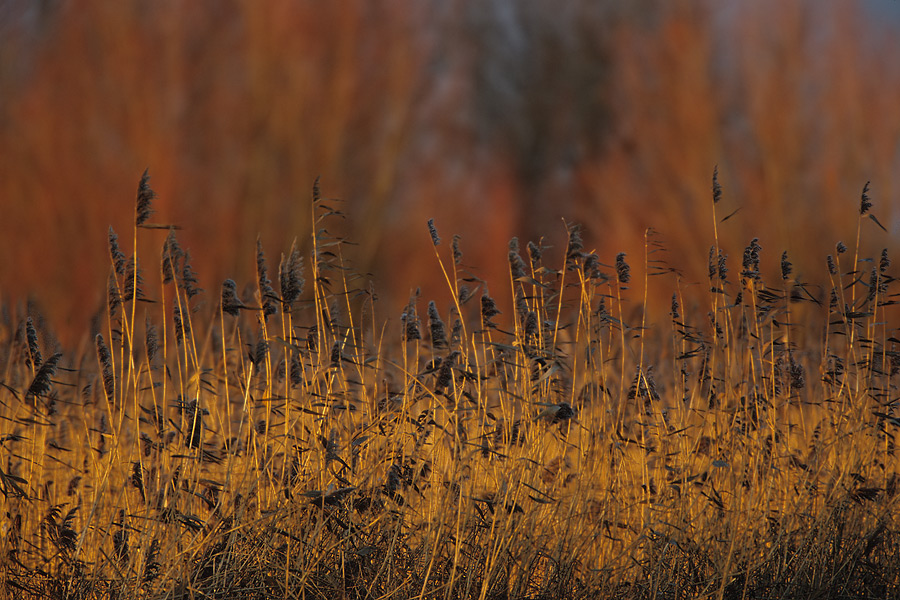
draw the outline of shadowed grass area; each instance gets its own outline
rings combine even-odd
[[[447,282],[446,296],[427,300],[414,291],[399,321],[380,314],[372,285],[349,268],[347,242],[328,233],[341,203],[321,197],[316,185],[311,202],[312,253],[305,257],[294,245],[275,264],[256,246],[256,280],[244,286],[227,279],[220,290],[199,290],[191,257],[170,229],[160,256],[127,256],[111,228],[107,310],[99,330],[76,354],[59,354],[35,315],[12,315],[0,332],[3,370],[0,394],[0,499],[4,511],[0,582],[20,598],[678,598],[886,597],[899,591],[900,540],[897,535],[896,380],[900,362],[890,260],[857,255],[872,212],[866,189],[859,200],[857,241],[823,260],[830,286],[821,302],[812,287],[794,278],[788,255],[781,255],[781,280],[765,283],[759,275],[763,249],[752,239],[738,265],[722,254],[718,238],[711,240],[705,300],[685,300],[680,272],[663,261],[658,235],[645,234],[644,281],[634,281],[624,253],[607,262],[584,247],[578,226],[569,225],[566,255],[551,265],[540,242],[508,242],[510,278],[491,287],[510,286],[515,305],[498,307],[485,283],[467,269],[459,236],[448,243],[430,220],[435,270]],[[166,226],[149,223],[154,195],[146,172],[139,185],[132,244]],[[645,307],[650,276],[674,289],[669,316],[656,323]],[[712,218],[722,193],[714,175]]]

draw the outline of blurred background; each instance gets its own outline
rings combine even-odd
[[[864,242],[876,254],[900,233],[900,3],[874,0],[641,1],[569,0],[296,1],[206,0],[181,1],[1,0],[0,15],[0,298],[5,305],[39,307],[64,342],[74,342],[103,304],[109,265],[106,229],[112,225],[129,253],[136,186],[145,167],[159,196],[152,221],[180,224],[180,243],[190,251],[208,302],[217,302],[222,278],[252,282],[257,235],[264,243],[273,270],[295,236],[308,247],[311,189],[317,176],[324,196],[343,199],[354,267],[375,279],[384,315],[394,318],[414,288],[446,300],[425,221],[433,217],[446,246],[459,233],[465,261],[491,282],[491,294],[508,298],[507,243],[511,237],[546,242],[560,258],[566,239],[564,220],[583,223],[585,242],[608,264],[623,250],[640,278],[645,228],[657,229],[668,263],[683,270],[686,282],[704,282],[712,233],[710,177],[716,164],[724,191],[719,217],[739,211],[718,229],[735,274],[749,239],[759,237],[767,272],[775,275],[782,250],[788,250],[800,279],[825,277],[825,259],[839,239],[852,246],[862,186],[870,179],[875,213],[888,232],[867,226]],[[155,280],[165,231],[142,233],[145,278]],[[668,302],[675,279],[654,283],[654,294]]]

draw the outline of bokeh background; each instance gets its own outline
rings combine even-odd
[[[343,199],[354,266],[373,275],[388,317],[418,285],[426,296],[442,290],[425,223],[433,217],[445,242],[460,233],[465,260],[492,283],[491,293],[507,296],[506,245],[510,237],[546,241],[560,252],[565,241],[564,220],[583,223],[586,245],[609,264],[623,250],[640,278],[645,228],[658,229],[669,263],[684,270],[686,283],[703,281],[712,233],[710,186],[715,164],[725,191],[719,217],[738,210],[718,231],[736,269],[748,240],[759,236],[766,268],[775,274],[782,249],[788,251],[802,279],[824,276],[824,259],[837,241],[854,242],[860,191],[870,179],[875,213],[888,232],[869,226],[864,240],[876,254],[900,235],[900,3],[874,0],[632,1],[578,0],[303,1],[199,0],[189,1],[1,0],[0,19],[0,298],[5,306],[39,306],[63,341],[73,342],[102,304],[108,270],[107,227],[113,226],[129,250],[137,181],[148,166],[158,198],[153,221],[178,223],[209,301],[215,303],[223,277],[252,281],[256,236],[261,236],[274,268],[294,237],[308,245],[311,187],[318,176],[324,196]],[[147,272],[154,274],[165,232],[145,232],[141,251]],[[659,287],[660,298],[670,297],[672,280]]]

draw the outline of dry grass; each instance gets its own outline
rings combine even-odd
[[[257,244],[257,280],[243,288],[227,280],[220,291],[198,291],[192,262],[171,230],[161,257],[127,256],[111,230],[107,315],[79,353],[59,354],[37,315],[13,315],[1,333],[0,484],[3,520],[0,586],[18,598],[680,598],[887,597],[900,585],[895,405],[898,337],[890,312],[894,295],[888,255],[869,261],[857,255],[871,209],[863,192],[856,244],[829,257],[831,287],[819,307],[809,286],[793,278],[788,256],[782,256],[782,280],[766,284],[760,277],[760,261],[775,260],[751,241],[740,265],[720,257],[718,237],[711,240],[708,295],[686,301],[679,272],[662,261],[658,237],[646,232],[643,281],[632,281],[626,255],[609,262],[584,249],[578,227],[569,227],[566,254],[553,266],[539,243],[509,242],[510,279],[490,282],[493,290],[510,285],[514,306],[496,306],[487,286],[464,265],[464,241],[441,242],[438,223],[427,224],[435,250],[434,269],[446,280],[447,294],[428,302],[414,291],[400,321],[380,315],[373,289],[347,265],[347,242],[328,233],[341,207],[314,191],[311,209],[313,253],[305,257],[293,246],[275,268]],[[669,321],[653,322],[645,303],[653,275],[674,291]],[[141,179],[131,248],[163,226],[148,223],[154,192]],[[711,220],[721,221],[715,193]]]

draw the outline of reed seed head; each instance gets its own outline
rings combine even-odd
[[[870,181],[867,181],[865,184],[861,194],[860,208],[859,211],[860,215],[864,215],[872,208],[872,204],[868,195]]]
[[[145,345],[148,363],[152,363],[157,355],[158,349],[158,335],[156,326],[151,321],[149,315],[147,315],[145,321]]]
[[[781,271],[783,280],[788,280],[791,274],[793,269],[792,265],[788,259],[787,251],[784,251],[781,258]]]
[[[463,327],[462,322],[459,318],[455,318],[451,331],[451,336],[450,341],[453,346],[457,346],[461,343]]]
[[[442,361],[436,381],[436,390],[439,394],[450,385],[452,381],[453,368],[457,359],[460,355],[460,351],[454,351],[448,355],[448,357]]]
[[[108,240],[111,259],[117,274],[124,277],[126,270],[126,257],[119,247],[117,234],[110,225],[108,233]]]
[[[440,239],[436,230],[435,224],[434,223],[434,219],[429,219],[427,223],[429,231],[432,241],[433,245],[436,246],[440,244]]]
[[[236,283],[231,279],[227,279],[223,282],[222,289],[222,295],[221,299],[222,303],[221,307],[223,313],[237,317],[241,309],[246,307],[237,296],[236,289]]]
[[[198,281],[190,263],[190,253],[186,250],[183,254],[182,271],[182,277],[180,282],[180,286],[189,300],[203,291],[197,285]]]
[[[121,305],[121,298],[116,278],[114,272],[111,272],[108,279],[107,298],[107,305],[110,318],[115,318],[117,314],[118,310]]]
[[[444,324],[440,317],[434,301],[430,301],[428,307],[429,325],[432,341],[432,345],[436,348],[444,348],[448,346],[448,342]]]
[[[28,350],[27,362],[35,369],[39,369],[43,361],[38,341],[37,333],[31,317],[27,317],[25,326],[26,332],[26,339]]]
[[[743,269],[740,276],[757,281],[760,279],[759,268],[759,263],[760,259],[759,255],[761,247],[758,243],[758,238],[753,238],[750,243],[745,249],[742,263]]]
[[[163,284],[170,283],[175,280],[177,274],[180,270],[179,266],[183,253],[177,241],[174,229],[171,229],[164,243],[162,253],[162,262]]]
[[[600,260],[596,253],[591,253],[587,255],[584,264],[584,273],[590,280],[605,279],[603,274],[600,269]]]
[[[175,330],[176,343],[179,347],[183,344],[185,337],[190,338],[191,336],[191,332],[190,321],[184,317],[183,312],[178,302],[173,305],[173,319]]]
[[[717,164],[714,168],[714,171],[712,181],[713,200],[714,204],[718,204],[722,197],[722,188],[718,181],[718,169]]]
[[[283,254],[279,268],[279,280],[281,291],[281,299],[284,312],[290,312],[292,304],[297,301],[302,293],[305,281],[302,276],[303,264],[303,259],[299,249],[296,248],[296,239],[292,245],[290,254],[286,261]]]
[[[418,288],[415,294],[411,296],[406,308],[401,316],[401,322],[404,326],[404,338],[406,342],[421,340],[420,323],[417,313],[416,304],[419,293]]]
[[[158,195],[149,187],[149,169],[145,169],[138,186],[136,205],[136,226],[142,226],[154,211],[152,207],[152,200],[156,199]]]
[[[541,247],[533,242],[529,241],[527,246],[531,264],[532,270],[535,270],[540,267],[542,256],[542,251]]]
[[[459,244],[461,236],[456,233],[453,237],[451,246],[453,256],[454,264],[458,265],[461,264],[462,257],[463,255],[460,249]]]
[[[625,261],[626,253],[621,252],[616,255],[616,269],[617,279],[620,284],[628,284],[630,281],[630,266]]]
[[[484,324],[489,327],[493,327],[495,326],[490,320],[495,316],[501,314],[501,311],[497,308],[494,300],[486,294],[481,295],[481,313]]]
[[[256,262],[260,300],[262,306],[263,316],[266,319],[270,316],[277,313],[277,308],[274,302],[275,296],[275,292],[271,285],[271,281],[268,277],[264,251],[262,245],[261,241],[258,237],[257,242],[257,258]]]
[[[526,266],[518,251],[518,242],[517,238],[512,238],[509,248],[508,257],[512,279],[515,281],[520,279],[526,277]]]
[[[50,391],[52,384],[51,378],[55,375],[58,362],[62,357],[62,353],[56,353],[51,356],[40,366],[26,392],[25,397],[30,398],[43,397]]]
[[[129,302],[135,299],[140,299],[144,298],[143,289],[143,278],[141,269],[137,265],[134,255],[127,261],[125,275],[123,279],[122,298],[123,302]]]
[[[571,224],[568,229],[568,235],[566,259],[566,266],[567,270],[573,270],[577,269],[577,262],[582,258],[583,242],[581,231],[581,226],[578,224]]]

